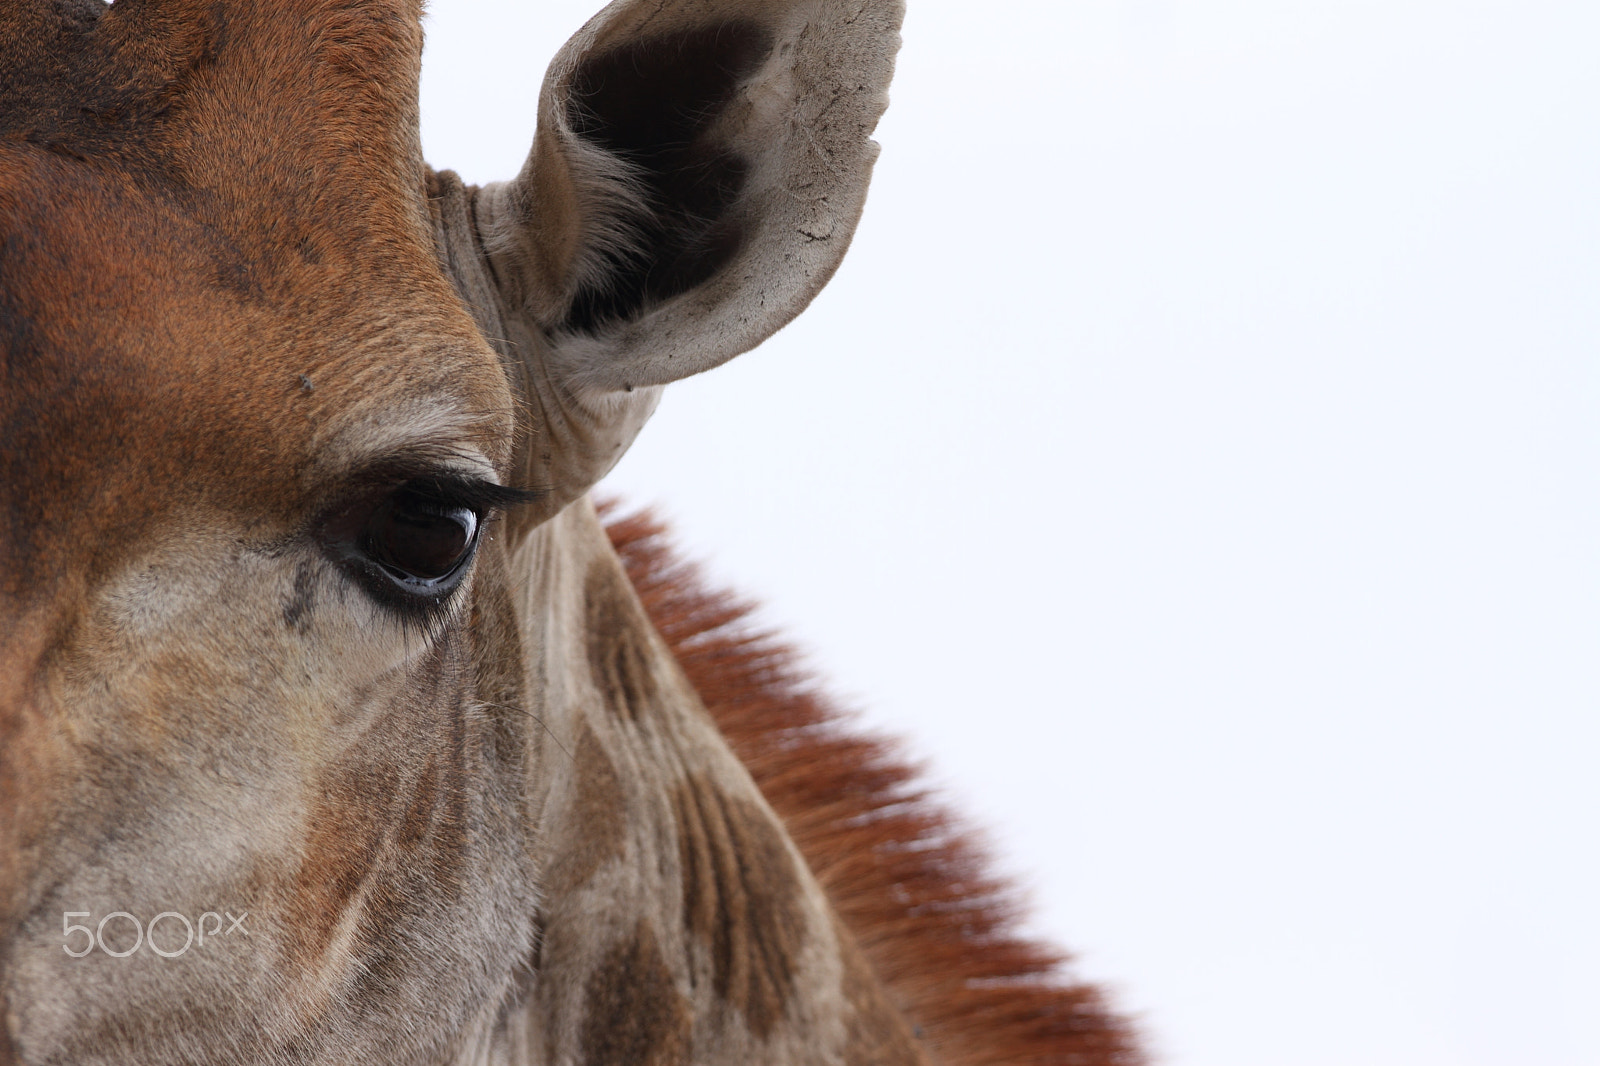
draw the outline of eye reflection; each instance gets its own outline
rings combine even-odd
[[[479,516],[469,508],[448,505],[409,489],[400,489],[375,511],[367,526],[363,542],[368,558],[405,583],[431,584],[448,577],[461,567],[473,550],[479,525]]]

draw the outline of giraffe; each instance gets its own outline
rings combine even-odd
[[[0,1063],[869,1064],[1139,1061],[1134,1040],[1091,990],[1051,978],[1054,956],[1011,937],[985,882],[877,747],[841,738],[774,648],[738,634],[738,612],[685,584],[638,519],[605,529],[587,493],[630,444],[668,384],[744,353],[801,311],[839,264],[863,205],[902,16],[897,0],[617,0],[584,26],[549,67],[528,162],[513,180],[478,188],[423,163],[416,130],[421,0],[10,0],[0,11],[0,635]]]

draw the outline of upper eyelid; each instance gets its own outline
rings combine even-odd
[[[463,476],[458,472],[438,472],[413,476],[395,486],[437,496],[443,502],[483,512],[494,512],[538,499],[543,493],[502,485],[495,481],[475,476]]]
[[[401,453],[366,463],[346,473],[336,488],[325,496],[331,502],[344,501],[385,491],[395,491],[407,487],[439,496],[445,502],[469,506],[476,510],[497,511],[539,498],[542,493],[499,484],[487,464],[461,462],[462,456],[444,449],[414,453]]]
[[[412,477],[438,477],[462,481],[494,481],[497,477],[496,466],[476,447],[468,441],[434,437],[413,437],[390,442],[388,447],[340,456],[337,462],[327,463],[331,456],[319,456],[311,473],[317,482],[332,489],[347,485],[353,488],[369,486],[375,482],[400,482]]]

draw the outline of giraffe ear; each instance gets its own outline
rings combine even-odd
[[[755,346],[799,313],[837,268],[858,221],[878,146],[869,137],[883,109],[899,38],[900,0],[617,0],[588,23],[556,56],[542,88],[536,141],[516,180],[484,189],[477,203],[478,225],[506,303],[530,318],[549,340],[545,372],[578,397],[667,383],[713,367]]]

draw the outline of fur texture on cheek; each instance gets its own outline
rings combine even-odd
[[[234,1061],[300,1047],[304,1061],[428,1061],[509,991],[511,976],[531,951],[534,873],[528,865],[523,813],[497,720],[480,697],[472,661],[480,652],[456,609],[431,637],[371,616],[359,590],[323,590],[342,576],[325,567],[311,594],[293,558],[245,554],[207,565],[171,568],[151,557],[110,587],[57,660],[46,689],[77,768],[57,810],[64,828],[36,882],[47,884],[10,948],[7,981],[18,1004],[16,1034],[27,1055],[76,1061]],[[449,1019],[426,1038],[378,1049],[376,1031],[357,1018],[386,1014],[390,1033],[420,1012]],[[184,929],[204,927],[210,938],[170,959],[133,940],[162,913],[163,949],[181,948]],[[82,959],[62,950],[64,920],[106,940]],[[208,1006],[200,1014],[170,1012],[204,987]],[[219,623],[239,615],[256,621],[242,634]],[[489,653],[516,662],[516,645]],[[278,610],[287,594],[299,613]]]

